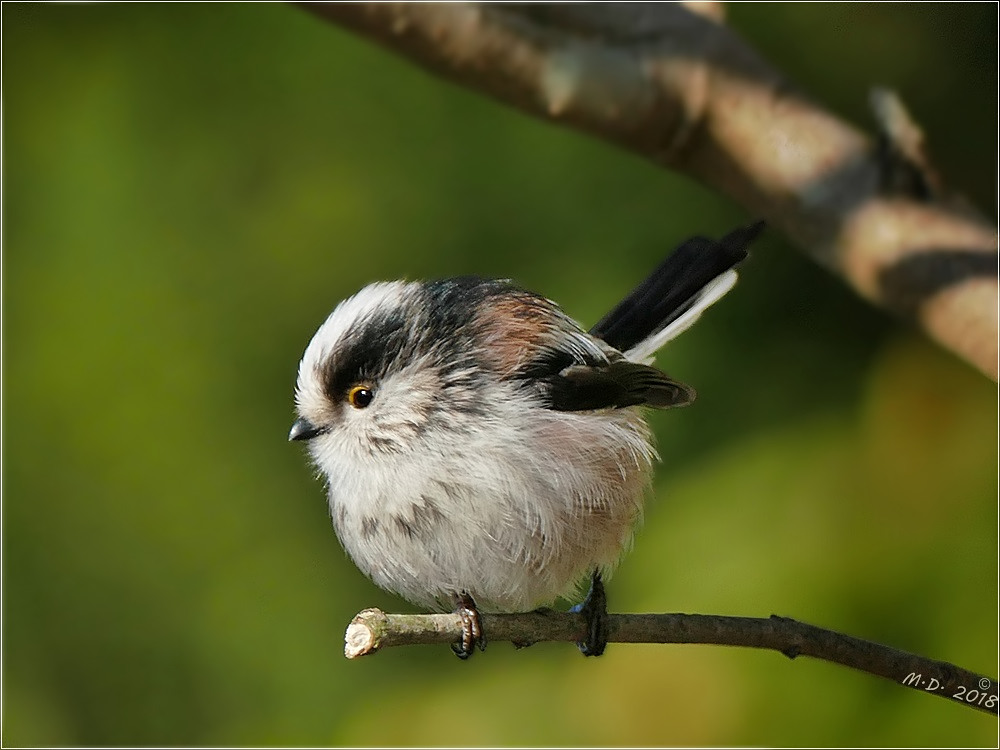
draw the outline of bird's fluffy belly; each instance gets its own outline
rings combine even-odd
[[[587,414],[548,413],[532,423],[533,436],[502,456],[490,453],[488,446],[456,445],[437,453],[437,460],[414,466],[398,456],[395,477],[407,477],[410,483],[366,482],[364,477],[330,485],[330,512],[341,542],[358,567],[380,586],[424,607],[450,610],[454,593],[469,592],[483,611],[527,611],[574,594],[580,581],[598,567],[605,569],[617,562],[641,516],[643,496],[648,485],[652,455],[645,423],[634,410],[620,410],[615,417],[598,420]],[[545,446],[529,454],[523,445]],[[382,469],[378,474],[383,479],[391,474]]]

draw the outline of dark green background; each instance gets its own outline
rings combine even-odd
[[[997,740],[997,719],[830,664],[746,650],[704,646],[612,646],[601,660],[585,660],[568,644],[544,644],[518,652],[501,642],[464,664],[442,647],[399,648],[356,663],[342,657],[342,632],[354,613],[369,605],[410,612],[410,606],[376,589],[346,560],[329,525],[323,494],[298,446],[286,444],[297,358],[335,302],[373,279],[477,273],[508,276],[556,300],[586,325],[594,322],[684,235],[722,232],[753,217],[704,188],[583,136],[537,122],[432,77],[293,7],[281,5],[37,5],[3,4],[4,221],[3,286],[3,744],[630,744],[989,745]],[[997,669],[997,401],[995,384],[866,304],[771,233],[758,243],[736,290],[658,360],[700,393],[693,408],[652,415],[664,459],[642,533],[609,587],[612,610],[791,616],[996,675]],[[924,126],[945,177],[987,211],[996,204],[996,5],[973,5],[733,5],[729,23],[815,97],[866,128],[869,86],[895,86]]]

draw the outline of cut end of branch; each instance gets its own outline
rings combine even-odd
[[[346,630],[344,654],[346,658],[353,659],[373,653],[379,649],[378,636],[384,630],[387,620],[385,613],[378,609],[366,609],[356,615]]]

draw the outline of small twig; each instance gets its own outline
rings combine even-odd
[[[758,618],[670,613],[666,614],[608,614],[608,641],[615,643],[697,643],[772,649],[792,658],[803,655],[833,662],[894,681],[900,685],[947,698],[961,704],[996,715],[1000,704],[996,680],[947,663],[904,652],[890,647],[774,615],[769,618]],[[460,638],[462,620],[455,614],[388,614],[378,609],[365,609],[354,618],[345,635],[345,657],[353,659],[389,646],[454,643]],[[520,644],[548,641],[582,641],[586,627],[583,615],[568,612],[538,611],[518,614],[481,614],[483,628],[491,642],[509,641]]]
[[[889,89],[878,87],[870,92],[869,102],[879,128],[879,147],[883,150],[882,188],[885,193],[909,195],[919,200],[941,200],[946,197],[941,179],[929,157],[924,133],[905,106],[897,93]]]

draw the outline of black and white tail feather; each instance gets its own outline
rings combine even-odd
[[[661,347],[694,324],[704,310],[724,296],[736,283],[737,273],[734,267],[747,257],[749,244],[764,230],[765,222],[759,221],[729,233],[719,240],[696,236],[685,241],[621,302],[590,329],[589,333],[622,352],[630,361],[649,364]]]
[[[737,280],[735,266],[747,257],[747,247],[763,229],[764,223],[758,222],[728,233],[720,241],[698,236],[685,241],[621,302],[589,331],[589,336],[602,341],[612,349],[601,361],[579,362],[564,368],[545,358],[551,368],[547,378],[541,378],[548,388],[548,401],[553,410],[578,411],[635,406],[646,406],[660,409],[684,406],[695,400],[695,390],[651,365],[657,350],[695,323],[704,310],[717,301],[731,289]],[[533,371],[537,377],[543,367]]]

